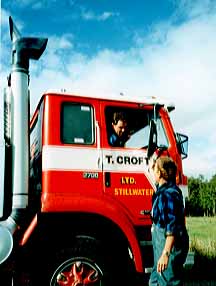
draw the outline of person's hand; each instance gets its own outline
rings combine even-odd
[[[167,255],[163,253],[159,259],[157,265],[157,272],[161,273],[162,272],[166,269],[168,264],[169,256],[167,256]]]

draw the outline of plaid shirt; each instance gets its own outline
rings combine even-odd
[[[169,182],[157,187],[157,190],[153,196],[152,207],[152,219],[154,223],[159,227],[165,229],[166,235],[173,235],[177,234],[185,228],[185,224],[184,207],[182,194],[180,189],[172,182]]]
[[[126,135],[121,136],[123,137],[117,137],[119,136],[115,133],[114,133],[110,136],[109,141],[110,145],[114,146],[115,147],[124,147],[124,145],[126,142],[128,138]]]

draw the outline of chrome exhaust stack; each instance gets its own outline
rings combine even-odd
[[[4,221],[0,223],[0,264],[4,262],[11,253],[13,245],[13,235],[25,217],[25,212],[28,205],[29,177],[29,156],[30,152],[29,125],[30,120],[29,89],[29,63],[30,59],[38,60],[43,53],[46,47],[48,39],[44,38],[25,38],[21,36],[11,17],[9,17],[10,33],[12,44],[12,67],[8,82],[8,88],[9,92],[7,97],[9,97],[11,130],[10,134],[11,138],[6,138],[5,141],[9,141],[11,152],[10,176],[11,176],[11,189],[12,198],[11,207],[12,209],[8,218]],[[5,192],[6,193],[11,191],[6,189]],[[7,173],[5,177],[7,179]]]

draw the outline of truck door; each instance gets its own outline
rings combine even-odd
[[[100,132],[98,124],[99,110],[99,104],[97,100],[85,100],[79,101],[74,98],[69,102],[62,104],[63,109],[62,116],[65,120],[62,121],[64,127],[62,130],[62,141],[67,144],[68,143],[73,151],[73,163],[74,161],[73,170],[69,176],[74,176],[74,185],[76,186],[77,192],[82,193],[86,196],[96,196],[101,194],[102,186],[102,174],[101,155],[100,140],[99,136]],[[66,131],[70,129],[70,132]]]
[[[73,96],[66,96],[62,97],[57,95],[47,95],[45,99],[44,114],[49,114],[48,118],[45,122],[45,129],[43,152],[43,193],[59,194],[59,196],[75,197],[93,197],[100,196],[102,192],[102,164],[99,134],[99,130],[97,122],[100,114],[99,107],[99,103],[97,100],[89,99]],[[60,117],[55,115],[60,113]],[[67,202],[69,205],[69,198]]]
[[[151,202],[154,191],[154,183],[149,173],[147,161],[147,149],[149,141],[150,123],[154,115],[154,111],[153,106],[147,105],[146,106],[133,103],[113,103],[103,102],[101,110],[106,129],[104,133],[102,144],[103,150],[103,165],[104,187],[104,191],[106,195],[111,196],[121,204],[124,205],[131,214],[135,221],[139,221],[144,218],[143,213],[151,209]],[[108,139],[113,131],[112,128],[113,115],[117,112],[122,112],[125,114],[127,123],[127,131],[129,138],[124,145],[125,146],[117,147],[111,146]],[[165,134],[164,135],[164,141],[166,141]]]

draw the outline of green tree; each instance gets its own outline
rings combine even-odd
[[[214,175],[209,182],[210,198],[210,204],[212,215],[216,215],[216,175]]]
[[[198,178],[190,177],[188,179],[189,200],[188,201],[187,210],[189,215],[200,216],[204,215],[203,214],[203,210],[201,202],[201,190],[203,187],[203,176],[200,175]]]
[[[204,216],[202,215],[209,216],[216,215],[216,175],[215,175],[208,181],[203,178],[205,177],[201,175],[200,174],[198,178],[190,177],[188,179],[189,198],[186,205],[187,209],[187,214],[195,216]]]

